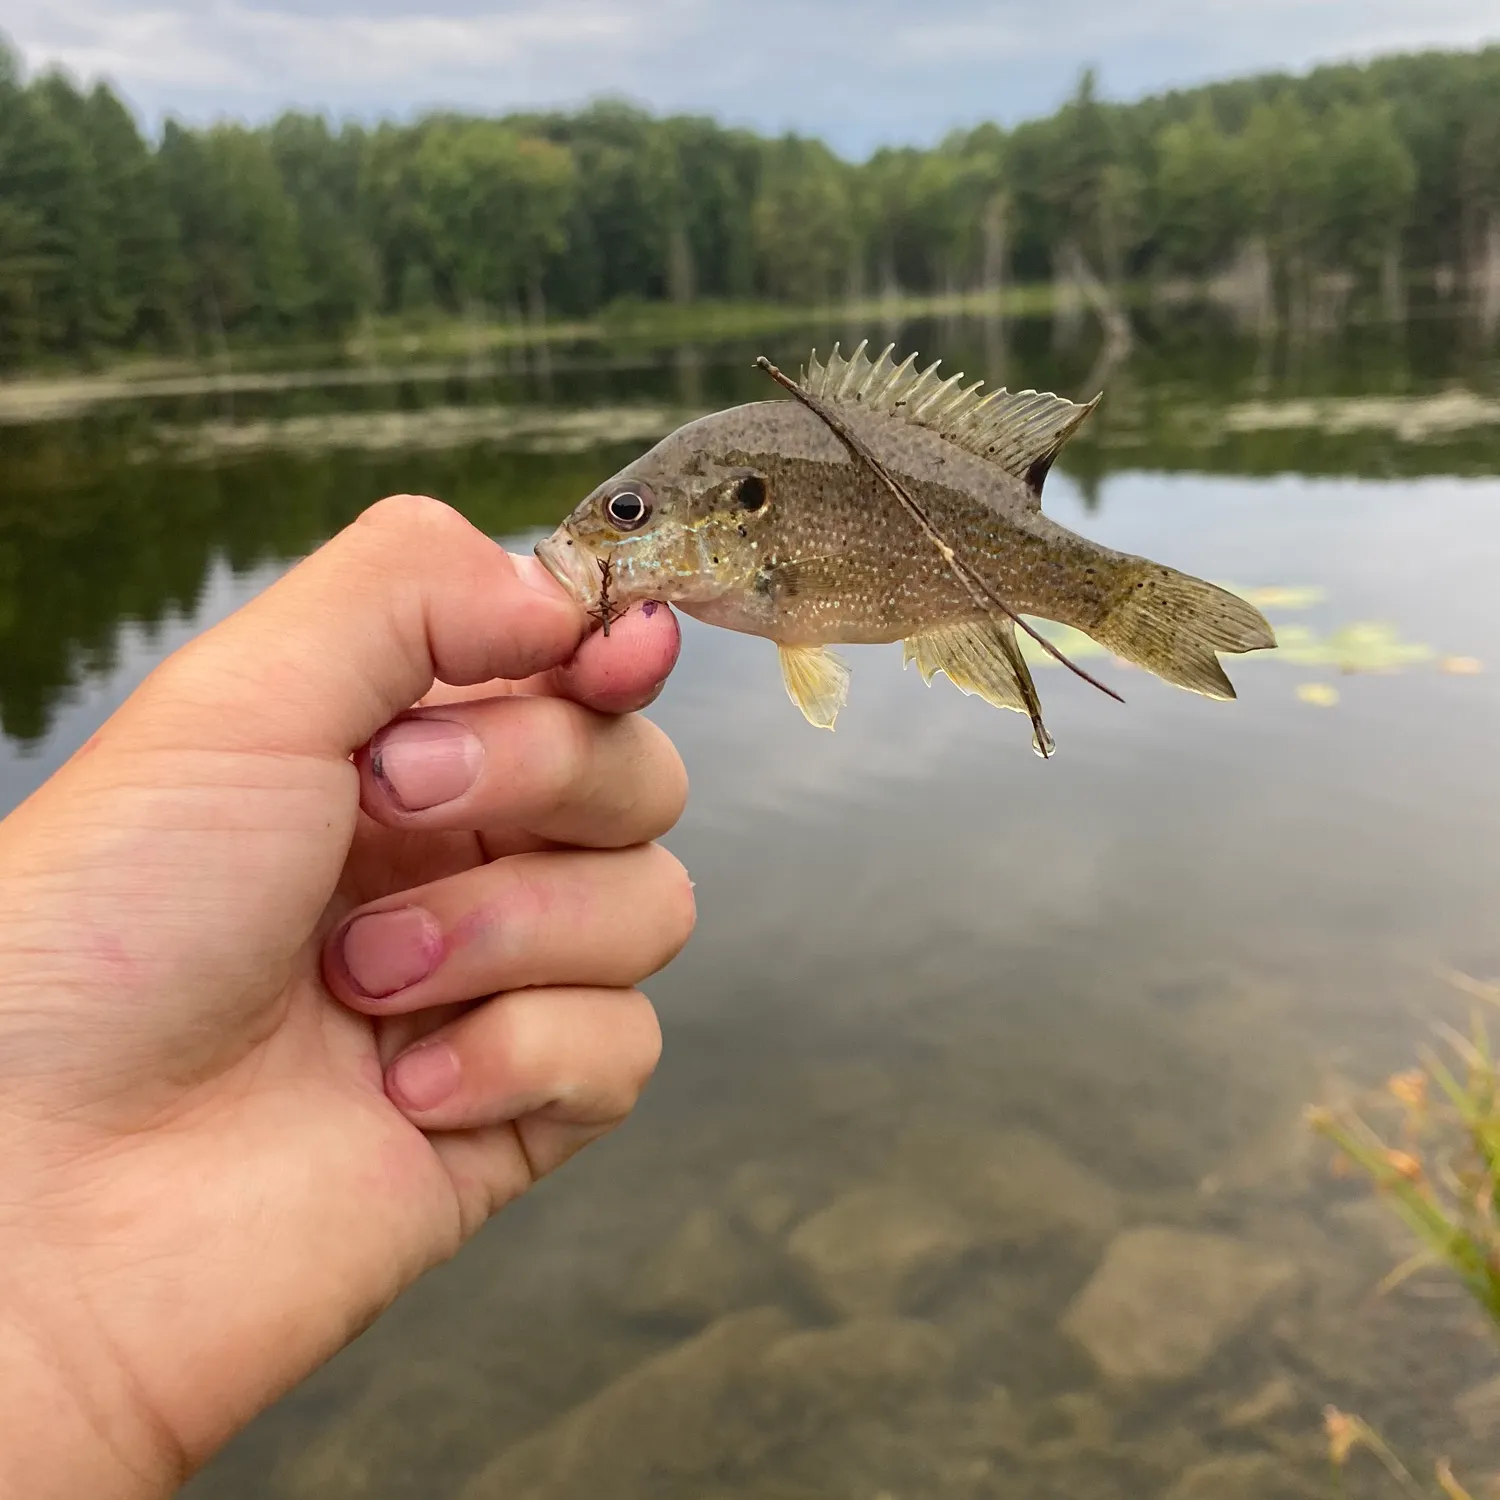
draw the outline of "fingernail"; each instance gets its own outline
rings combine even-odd
[[[420,1045],[397,1058],[388,1071],[387,1088],[398,1104],[416,1111],[430,1110],[451,1096],[459,1083],[460,1067],[456,1052],[447,1043],[433,1042]]]
[[[477,737],[461,724],[442,719],[407,719],[385,728],[371,744],[371,770],[401,808],[413,812],[434,808],[460,797],[475,784],[483,761],[483,748]]]
[[[358,916],[344,929],[341,950],[344,967],[357,990],[368,998],[382,999],[405,989],[430,975],[439,966],[443,951],[442,927],[430,913],[416,906]]]

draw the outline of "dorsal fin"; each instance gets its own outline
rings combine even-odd
[[[799,382],[805,391],[826,401],[890,414],[930,429],[1026,483],[1038,498],[1048,470],[1065,442],[1099,403],[1100,395],[1084,405],[1035,389],[1012,393],[1002,387],[981,396],[982,380],[963,388],[961,373],[940,381],[937,361],[918,373],[915,352],[898,365],[892,358],[894,344],[887,347],[878,360],[870,361],[865,340],[850,359],[843,358],[836,343],[826,364],[820,363],[815,350]]]

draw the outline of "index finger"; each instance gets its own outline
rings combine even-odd
[[[675,613],[665,604],[649,601],[631,607],[626,614],[612,622],[608,635],[598,628],[585,637],[571,659],[524,684],[520,690],[565,697],[609,715],[641,710],[654,701],[676,663],[682,643]],[[562,595],[562,587],[534,557],[515,557],[514,562],[518,575],[539,592],[551,589]]]
[[[461,687],[437,681],[415,707],[428,708],[475,702],[512,693],[563,697],[601,713],[615,715],[643,710],[657,699],[680,654],[681,636],[676,616],[667,604],[650,601],[632,607],[627,614],[613,622],[608,637],[598,628],[587,634],[572,657],[560,665],[525,680],[497,680]],[[511,555],[518,576],[539,592],[561,591],[561,587],[533,557]]]
[[[428,692],[436,680],[459,685],[530,678],[567,663],[588,631],[584,610],[554,584],[540,589],[503,549],[447,505],[425,497],[397,496],[378,503],[240,610],[167,659],[122,714],[122,725],[136,741],[192,748],[345,758]]]

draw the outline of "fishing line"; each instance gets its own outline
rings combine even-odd
[[[869,467],[918,524],[977,606],[987,613],[998,609],[1057,661],[1104,694],[1123,704],[1124,697],[1075,663],[994,593],[992,589],[960,559],[911,493],[832,409],[783,373],[766,356],[758,356],[754,365],[768,374],[824,422],[856,459]],[[1048,737],[1038,712],[1030,715],[1043,745]]]

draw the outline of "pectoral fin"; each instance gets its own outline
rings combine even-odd
[[[847,700],[850,670],[843,660],[823,647],[778,646],[785,685],[790,697],[810,723],[817,727],[833,730],[837,715]]]
[[[939,626],[906,639],[904,643],[905,662],[915,661],[926,683],[938,672],[942,672],[964,693],[979,696],[993,705],[1025,713],[1032,721],[1034,747],[1045,759],[1056,746],[1042,720],[1039,698],[1010,620],[1005,620],[969,622]]]

